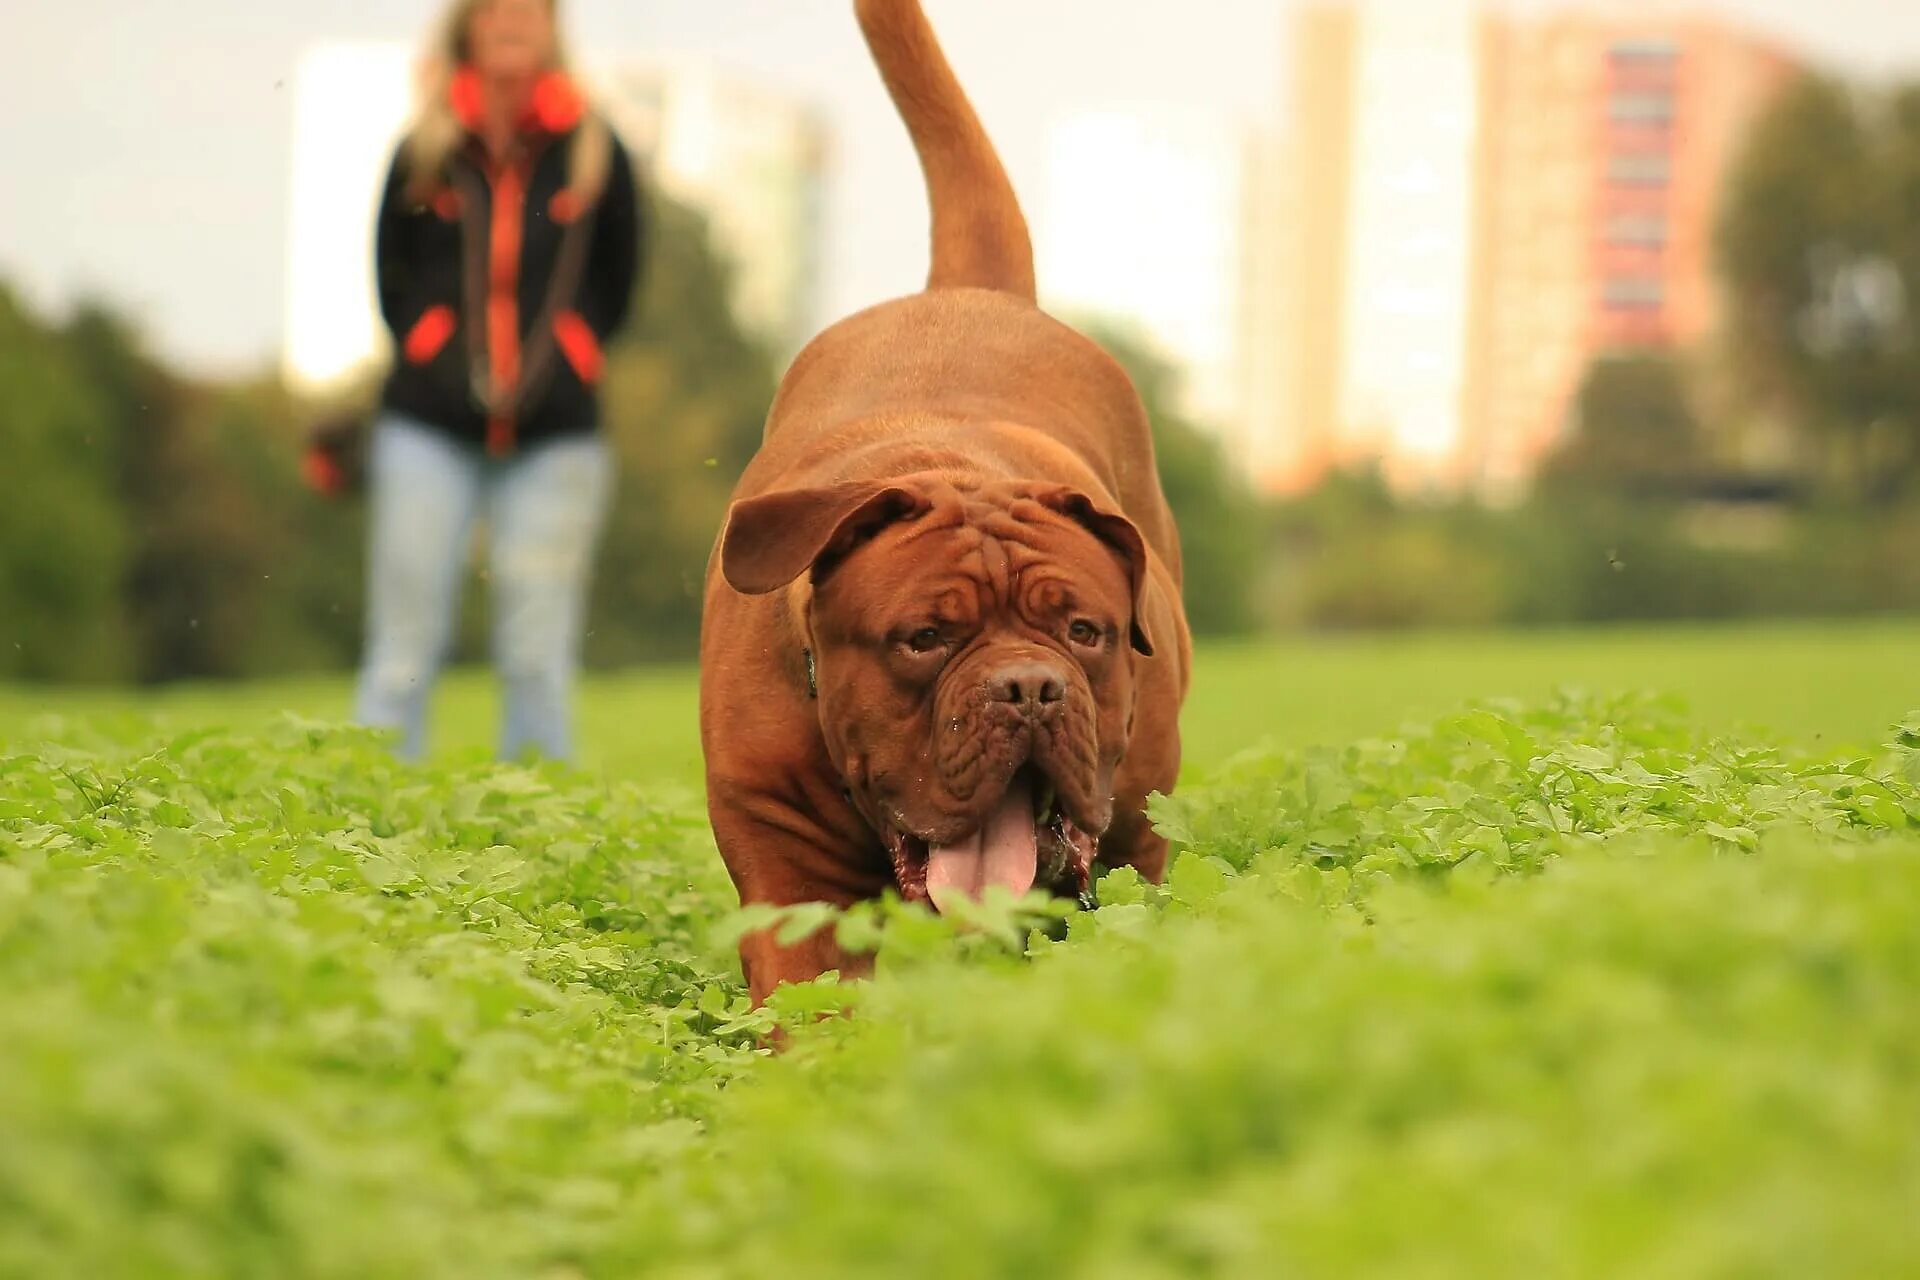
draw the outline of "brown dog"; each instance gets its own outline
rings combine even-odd
[[[1037,310],[1030,236],[1009,181],[915,0],[855,0],[861,27],[922,160],[932,208],[932,269],[927,291],[858,314],[823,333],[795,361],[773,406],[761,450],[742,477],[708,576],[702,651],[702,726],[712,827],[743,904],[850,903],[892,890],[937,906],[999,886],[1017,895],[1037,884],[1070,895],[1085,891],[1094,860],[1161,877],[1167,848],[1143,815],[1148,794],[1173,788],[1179,764],[1178,712],[1187,686],[1191,647],[1181,606],[1178,537],[1159,485],[1147,416],[1126,375],[1101,348]],[[781,983],[865,969],[822,932],[794,947],[754,934],[741,949],[755,1002]]]

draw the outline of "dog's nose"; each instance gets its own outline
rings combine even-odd
[[[1065,698],[1067,685],[1064,674],[1055,667],[1042,662],[1029,662],[1010,665],[999,669],[991,678],[989,686],[990,695],[994,701],[1011,706],[1026,715],[1038,715],[1056,711]]]

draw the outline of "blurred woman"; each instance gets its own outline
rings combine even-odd
[[[600,430],[599,382],[604,344],[626,321],[641,259],[639,201],[630,159],[567,72],[555,0],[454,0],[429,53],[417,118],[395,157],[378,217],[376,259],[380,305],[397,353],[372,433],[368,466],[370,509],[369,610],[357,714],[366,725],[401,730],[401,753],[412,759],[423,754],[428,696],[451,643],[473,524],[483,519],[490,539],[493,657],[505,691],[502,755],[570,756],[570,703],[592,562],[611,495],[614,464]]]

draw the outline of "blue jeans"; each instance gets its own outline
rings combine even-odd
[[[492,650],[504,690],[505,714],[500,753],[515,759],[531,748],[557,760],[571,757],[570,697],[579,654],[591,565],[611,497],[613,470],[609,449],[597,435],[534,444],[503,460],[402,416],[387,415],[374,426],[370,462],[369,604],[364,663],[359,682],[356,717],[365,725],[402,731],[401,756],[417,760],[425,751],[427,706],[433,685],[450,647],[476,517],[484,517],[489,532],[493,613]]]

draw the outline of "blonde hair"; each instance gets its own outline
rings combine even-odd
[[[445,178],[448,163],[467,135],[450,102],[453,77],[470,61],[470,30],[475,12],[489,0],[451,0],[433,33],[419,68],[416,111],[403,145],[409,196],[423,202]],[[575,132],[568,159],[569,188],[581,208],[592,205],[603,192],[612,164],[612,137],[606,122],[589,106]],[[551,71],[569,72],[570,62],[560,30],[560,0],[546,0],[555,28]]]

